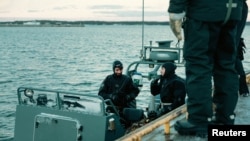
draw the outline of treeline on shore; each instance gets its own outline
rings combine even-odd
[[[93,25],[113,25],[117,24],[122,25],[138,25],[142,24],[142,21],[65,21],[47,20],[37,20],[33,21],[18,21],[4,22],[0,22],[0,26],[20,26],[76,26]],[[151,25],[168,25],[170,24],[166,21],[161,22],[153,21],[145,21],[144,24]]]
[[[142,21],[83,21],[84,24],[100,25],[112,25],[116,24],[123,25],[141,25],[142,23]],[[147,25],[169,25],[169,22],[165,21],[160,21],[162,22],[158,21],[159,22],[155,21],[144,21],[143,23]]]
[[[117,25],[115,24],[122,25],[141,25],[142,23],[142,21],[66,21],[48,20],[35,20],[33,21],[18,21],[4,22],[0,22],[0,26],[76,26],[93,25]],[[144,21],[143,24],[148,25],[169,25],[169,22],[167,21]],[[250,22],[247,22],[246,25],[250,25]]]

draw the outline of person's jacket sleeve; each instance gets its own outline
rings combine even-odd
[[[152,95],[154,95],[154,96],[159,94],[161,89],[161,85],[157,82],[159,81],[152,81],[150,85],[150,90]]]
[[[109,77],[106,77],[101,84],[99,90],[98,95],[102,97],[103,97],[104,100],[109,98],[109,97],[110,93],[109,95],[107,86],[108,80],[107,82],[108,78]]]
[[[129,95],[130,98],[128,99],[132,100],[136,98],[139,94],[140,91],[138,87],[136,86],[135,85],[132,80],[132,79],[128,77],[129,81],[128,79],[129,93],[126,95]]]
[[[185,12],[187,0],[170,0],[169,3],[168,12],[171,13],[182,13],[184,10]]]

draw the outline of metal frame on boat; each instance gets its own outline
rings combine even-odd
[[[114,106],[110,100],[103,100],[103,97],[77,93],[53,90],[49,90],[34,88],[25,87],[21,87],[17,89],[18,101],[19,103],[16,107],[16,116],[14,137],[14,141],[73,141],[90,140],[88,141],[100,140],[109,141],[114,140],[124,135],[125,131],[124,127],[120,124],[120,117],[117,112],[113,113],[106,113],[106,102],[109,102],[114,109],[115,110]]]
[[[145,75],[143,75],[143,78],[148,78],[146,79],[150,80],[156,77],[157,77],[157,72],[162,64],[163,64],[167,62],[174,62],[178,67],[184,66],[184,62],[185,63],[181,56],[182,56],[183,52],[183,48],[179,47],[178,43],[176,47],[171,46],[171,44],[172,40],[167,40],[165,41],[156,41],[158,44],[158,46],[152,46],[152,41],[150,42],[150,46],[144,46],[141,51],[141,59],[137,61],[130,63],[126,71],[126,74],[130,76],[132,76],[134,72],[138,72],[138,67],[139,69],[140,65],[148,65],[149,69],[150,68],[154,70]]]

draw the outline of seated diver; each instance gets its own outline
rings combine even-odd
[[[138,119],[134,116],[139,116],[139,118],[143,118],[143,111],[141,110],[136,109],[136,99],[135,99],[138,95],[140,91],[138,87],[133,83],[132,78],[126,75],[122,74],[123,66],[123,64],[118,60],[117,60],[113,62],[113,74],[108,75],[103,81],[100,87],[98,94],[99,96],[103,97],[104,100],[109,99],[110,99],[115,106],[120,116],[122,121],[120,122],[124,123],[125,127],[129,127],[132,123],[131,124],[131,120],[135,120]],[[115,109],[109,108],[109,112],[113,112],[114,110]]]
[[[169,112],[182,105],[185,103],[186,92],[184,79],[175,74],[176,66],[175,64],[171,62],[166,62],[168,63],[163,64],[160,71],[161,75],[157,78],[151,81],[150,87],[151,93],[151,94],[155,96],[159,94],[160,95],[161,107],[160,107],[155,111],[149,111],[148,114],[148,118],[150,119],[154,119],[161,116],[162,115]]]

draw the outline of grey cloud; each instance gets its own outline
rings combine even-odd
[[[142,16],[142,12],[142,7],[136,7],[141,10],[137,10],[129,11],[125,9],[122,5],[95,5],[88,8],[94,11],[93,13],[100,14],[110,15],[114,16],[123,17],[137,17]],[[153,11],[150,9],[154,9],[150,6],[145,6],[144,9],[144,15],[148,17],[162,16],[163,15],[163,11]]]
[[[96,5],[94,6],[88,8],[90,9],[120,9],[124,8],[120,5]]]
[[[53,10],[61,10],[68,9],[68,7],[66,6],[62,7],[54,7]]]
[[[65,5],[67,6],[55,7],[54,6],[53,10],[59,10],[72,9],[76,9],[78,8],[74,5]]]
[[[115,15],[119,17],[135,17],[142,16],[142,11],[105,11],[101,10],[103,11],[96,11],[93,13],[102,14],[111,15]],[[144,16],[151,17],[162,16],[164,13],[161,11],[146,11],[145,13],[144,11]]]
[[[40,10],[28,10],[29,13],[35,13],[42,12]]]

